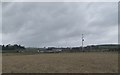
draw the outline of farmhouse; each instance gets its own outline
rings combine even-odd
[[[46,53],[57,53],[62,52],[62,49],[58,48],[48,48],[44,50],[42,49],[43,50],[39,50],[39,52]]]

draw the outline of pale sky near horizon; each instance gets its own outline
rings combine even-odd
[[[81,34],[84,34],[84,39],[85,39],[84,43],[85,45],[96,44],[117,44],[118,42],[118,3],[116,2],[3,2],[2,5],[2,31],[0,34],[2,33],[2,44],[16,44],[14,43],[20,44],[26,46],[35,47],[54,46],[58,47],[75,46],[81,46]]]

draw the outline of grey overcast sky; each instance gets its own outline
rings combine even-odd
[[[81,46],[81,34],[84,34],[84,39],[85,39],[84,43],[85,45],[98,44],[117,44],[118,42],[118,3],[116,2],[3,2],[2,5],[2,44],[16,44],[14,43],[20,44],[26,46],[35,47],[54,46],[58,47],[75,46]]]

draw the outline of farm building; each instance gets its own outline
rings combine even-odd
[[[62,49],[58,48],[48,48],[46,49],[42,50],[44,49],[39,50],[39,52],[46,53],[57,53],[62,52]]]

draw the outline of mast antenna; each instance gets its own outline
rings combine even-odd
[[[84,34],[82,34],[82,50],[84,50]]]

